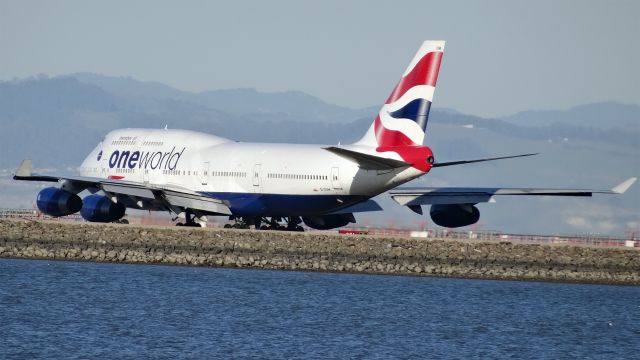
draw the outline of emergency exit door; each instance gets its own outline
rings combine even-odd
[[[253,183],[254,191],[258,192],[260,188],[260,174],[261,164],[255,164],[254,166],[252,179],[253,177]]]
[[[208,184],[208,180],[210,168],[210,162],[208,161],[202,163],[202,167],[200,173],[201,184],[203,185],[207,185]]]
[[[332,167],[331,172],[331,183],[334,190],[341,190],[342,188],[340,181],[339,174],[339,168],[337,167]]]

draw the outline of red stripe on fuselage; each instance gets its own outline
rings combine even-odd
[[[438,75],[443,53],[441,52],[430,52],[424,56],[406,76],[401,79],[385,103],[389,104],[395,101],[404,95],[408,90],[417,85],[425,85],[436,86]]]
[[[120,180],[125,178],[125,176],[114,175],[110,175],[109,174],[108,179],[113,180]]]

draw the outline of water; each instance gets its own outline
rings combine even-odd
[[[375,358],[542,358],[550,359],[601,358],[638,358],[640,354],[640,287],[628,287],[404,277],[132,265],[12,260],[2,259],[0,263],[0,358],[12,359],[39,358]]]

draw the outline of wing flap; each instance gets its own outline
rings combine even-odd
[[[342,214],[351,213],[366,212],[381,211],[383,210],[377,202],[373,200],[368,200],[348,207],[331,213],[329,214]]]
[[[489,202],[492,196],[493,195],[487,194],[443,193],[415,194],[391,194],[392,199],[402,206],[410,206],[408,207],[423,205],[450,204],[474,204],[484,202]]]
[[[100,187],[106,192],[115,193],[149,199],[154,199],[156,197],[152,190],[148,188],[140,187],[125,186],[119,185],[104,184]]]
[[[163,197],[172,205],[184,208],[193,209],[224,215],[230,215],[232,214],[228,206],[223,203],[222,201],[217,199],[204,197],[199,195],[194,195],[176,192],[174,191],[164,191]]]

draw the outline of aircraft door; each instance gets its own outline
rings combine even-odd
[[[260,190],[260,172],[261,164],[255,164],[254,166],[252,179],[253,177],[253,183],[254,191],[257,192]]]
[[[201,174],[200,176],[202,185],[206,185],[208,184],[209,170],[210,166],[210,162],[208,161],[202,163]]]
[[[332,186],[334,190],[341,190],[342,188],[339,177],[339,168],[337,167],[332,167],[331,172],[331,180]]]
[[[102,160],[100,161],[100,165],[101,169],[102,177],[107,177],[107,174],[109,170],[108,161],[107,157],[106,156],[102,156]]]
[[[136,176],[136,180],[140,181],[140,178],[144,184],[147,185],[149,184],[149,169],[144,168],[140,162],[135,170]],[[144,136],[140,136],[136,138],[134,145],[135,149],[138,150],[147,151],[145,143],[146,137]]]

